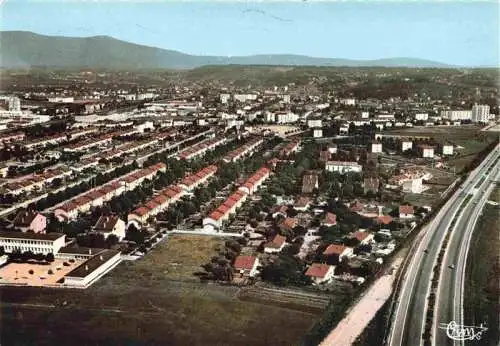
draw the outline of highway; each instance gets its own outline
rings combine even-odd
[[[498,145],[469,176],[461,186],[449,199],[430,223],[422,231],[422,238],[409,256],[408,267],[402,279],[398,298],[396,302],[387,344],[391,346],[422,345],[427,308],[427,300],[430,290],[434,267],[448,230],[453,220],[459,211],[461,205],[468,197],[469,193],[474,192],[476,185],[480,182],[488,169],[499,156]],[[477,192],[472,198],[469,205],[474,203],[482,194]],[[467,212],[470,208],[464,208],[461,213]],[[457,232],[463,232],[464,227],[460,227]],[[447,344],[433,343],[440,346]],[[439,335],[444,330],[439,330]],[[497,172],[493,169],[492,173]],[[489,181],[485,178],[484,182]]]
[[[480,187],[476,190],[470,203],[468,203],[456,224],[452,232],[445,254],[436,297],[437,304],[434,319],[432,334],[434,338],[433,344],[438,345],[463,345],[463,341],[453,341],[448,338],[446,334],[446,330],[439,328],[440,324],[447,325],[450,321],[454,321],[460,325],[464,325],[463,304],[466,267],[468,252],[470,243],[476,224],[489,197],[495,186],[495,181],[499,179],[498,163],[495,169],[491,171],[490,178],[484,180]],[[452,264],[456,267],[453,269],[447,267]],[[478,321],[479,324],[484,321]]]

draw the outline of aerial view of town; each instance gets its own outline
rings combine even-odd
[[[498,345],[500,338],[500,225],[499,3],[493,2],[327,2],[198,1],[74,2],[0,1],[0,345],[190,345],[415,346]]]

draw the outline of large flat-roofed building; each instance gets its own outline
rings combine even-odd
[[[64,285],[82,288],[86,288],[106,273],[121,261],[120,251],[114,250],[105,250],[87,260],[67,274],[64,278]]]
[[[488,123],[489,119],[490,107],[489,105],[482,105],[475,104],[472,108],[472,122]]]
[[[59,249],[65,246],[65,235],[57,233],[49,233],[45,234],[39,233],[28,233],[9,231],[0,231],[0,244],[4,249],[6,253],[11,253],[17,249],[22,252],[30,251],[34,253],[41,253],[46,254],[51,253],[56,254],[59,250]]]
[[[356,172],[358,173],[362,171],[362,166],[360,165],[356,162],[347,162],[333,161],[329,161],[325,163],[325,168],[327,171],[334,172],[338,172],[342,174],[350,172]]]
[[[472,110],[445,110],[441,111],[441,116],[443,119],[447,119],[451,121],[455,121],[470,120],[472,119]]]

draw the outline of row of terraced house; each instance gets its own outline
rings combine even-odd
[[[128,216],[128,223],[133,224],[138,228],[147,223],[149,218],[158,214],[177,202],[184,196],[190,193],[199,186],[207,182],[217,171],[217,166],[211,165],[206,167],[194,174],[186,176],[179,184],[170,186],[162,190],[155,196],[145,203],[131,212]]]
[[[129,174],[123,178],[109,183],[97,189],[90,191],[83,195],[74,198],[68,201],[61,206],[55,209],[54,214],[59,221],[75,220],[78,214],[87,212],[93,207],[101,206],[106,202],[126,192],[134,189],[147,179],[152,179],[159,171],[166,172],[166,165],[162,163],[159,163],[150,167],[138,170]]]
[[[220,231],[223,225],[243,204],[247,200],[249,196],[256,192],[263,183],[271,174],[271,170],[264,166],[257,171],[241,186],[240,186],[236,192],[229,196],[226,201],[222,204],[207,217],[203,221],[203,226],[206,231]]]

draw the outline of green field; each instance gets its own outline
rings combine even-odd
[[[465,324],[470,325],[478,325],[486,322],[489,329],[481,341],[481,345],[498,345],[500,334],[499,326],[500,320],[498,312],[500,311],[500,304],[498,299],[500,292],[498,281],[500,274],[499,254],[500,242],[498,231],[499,217],[499,207],[486,204],[484,211],[477,224],[471,244],[467,266],[465,290],[464,312]],[[500,189],[496,188],[489,199],[500,202]]]
[[[54,344],[95,345],[129,345],[150,344],[173,345],[289,345],[298,344],[301,338],[319,317],[320,313],[287,304],[279,305],[257,300],[242,301],[237,298],[240,288],[215,284],[203,284],[187,276],[192,270],[205,262],[206,256],[210,257],[221,240],[196,236],[188,241],[183,241],[184,237],[179,237],[170,244],[161,243],[142,260],[122,263],[88,290],[67,290],[9,287],[1,287],[2,301],[2,322],[1,345],[50,345]],[[199,265],[192,262],[180,267],[179,271],[172,270],[172,264],[182,258],[191,249],[199,254],[192,257],[200,260]]]

